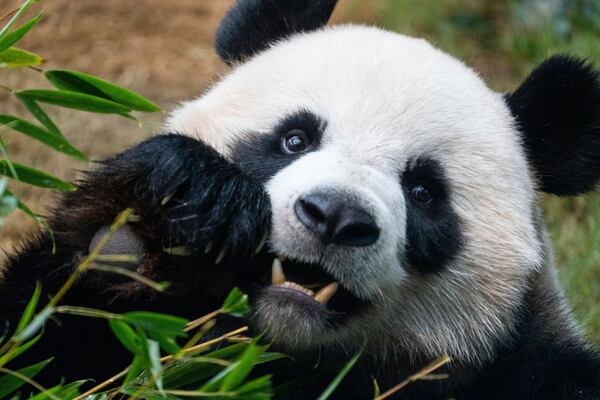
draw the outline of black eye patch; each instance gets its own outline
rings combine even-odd
[[[240,169],[258,182],[265,182],[279,171],[303,155],[318,148],[321,142],[322,135],[326,125],[325,121],[313,113],[307,110],[300,110],[284,117],[273,130],[272,134],[260,135],[248,135],[248,139],[236,143],[232,152],[232,160]],[[283,151],[282,142],[290,132],[301,132],[306,136],[307,147],[297,153]]]
[[[401,179],[406,201],[407,224],[406,231],[407,236],[406,253],[406,262],[408,266],[426,273],[439,271],[452,260],[461,247],[460,220],[450,205],[450,197],[449,184],[442,167],[437,161],[430,158],[421,157],[410,162],[402,175]]]

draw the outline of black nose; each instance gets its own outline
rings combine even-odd
[[[356,205],[352,201],[344,200],[345,196],[339,193],[315,193],[300,198],[295,202],[294,209],[299,220],[322,241],[327,244],[331,243],[343,246],[369,246],[376,242],[379,236],[380,230],[372,216],[363,209]]]

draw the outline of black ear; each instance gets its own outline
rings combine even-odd
[[[337,0],[238,0],[236,5],[231,9],[221,22],[216,35],[216,48],[219,55],[226,63],[230,64],[234,62],[241,61],[266,48],[272,43],[294,33],[318,29],[327,23],[335,7]]]
[[[541,191],[558,195],[576,195],[592,190],[600,177],[600,84],[597,71],[584,60],[559,55],[549,58],[532,72],[515,92],[507,96],[507,102],[518,124],[529,159],[539,179]]]

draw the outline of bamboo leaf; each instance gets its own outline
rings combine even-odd
[[[19,203],[19,199],[13,195],[5,192],[0,197],[0,225],[2,225],[4,221],[4,218],[10,214],[18,207]],[[0,182],[5,181],[3,178]]]
[[[12,163],[19,177],[19,181],[43,188],[48,188],[63,191],[75,191],[75,186],[70,183],[61,180],[44,172],[31,167],[16,163]],[[0,160],[0,174],[10,177],[12,176],[7,160]]]
[[[181,348],[172,336],[165,335],[159,332],[150,332],[150,337],[157,341],[162,349],[166,352],[172,355],[178,354],[181,350]]]
[[[163,387],[162,374],[162,364],[160,358],[160,346],[158,342],[152,339],[148,339],[148,350],[149,370],[154,380],[156,386],[161,392],[165,389]]]
[[[18,377],[13,375],[6,374],[0,378],[0,399],[12,393],[20,387],[24,385],[26,382]],[[33,378],[45,367],[52,361],[52,359],[48,359],[39,363],[17,370],[16,372],[29,378]]]
[[[126,376],[124,380],[124,385],[128,383],[139,375],[142,371],[144,367],[144,363],[142,358],[138,355],[136,355],[133,360],[130,366]]]
[[[37,280],[33,294],[24,311],[18,324],[16,331],[17,334],[20,333],[31,320],[37,307],[41,293],[41,283]]]
[[[18,18],[28,9],[30,5],[41,0],[26,0],[17,11],[10,20],[0,31],[0,38],[4,37]]]
[[[16,341],[22,342],[27,340],[38,333],[41,330],[45,323],[55,310],[53,307],[47,306],[34,317],[30,323],[21,330],[18,334],[13,337],[13,340]]]
[[[20,49],[12,47],[7,49],[0,53],[0,67],[15,68],[31,66],[38,65],[42,63],[43,59],[39,56],[33,53]]]
[[[346,364],[342,370],[340,371],[336,377],[325,390],[318,398],[317,400],[324,400],[328,399],[355,364],[358,360],[362,354],[362,349],[350,360]]]
[[[226,375],[220,386],[220,390],[224,392],[235,390],[239,385],[241,385],[253,369],[260,355],[265,352],[267,346],[258,346],[251,344],[241,357],[236,368]]]
[[[148,331],[155,331],[160,332],[166,335],[170,335],[178,337],[183,337],[187,336],[184,331],[186,324],[188,321],[185,319],[170,315],[150,312],[131,312],[123,314],[123,315],[128,322]]]
[[[109,324],[111,329],[117,338],[128,350],[134,354],[137,354],[140,350],[139,339],[137,335],[133,329],[126,323],[122,321],[114,319],[110,319]]]
[[[27,351],[27,350],[38,342],[42,335],[40,334],[39,334],[32,339],[17,347],[11,355],[10,360],[16,359],[20,355]]]
[[[30,112],[37,120],[51,132],[59,136],[63,136],[58,128],[43,110],[35,101],[35,100],[29,97],[21,95],[18,93],[14,94]]]
[[[238,287],[234,287],[228,295],[223,304],[221,308],[221,311],[226,314],[236,317],[240,317],[248,313],[250,309],[248,303],[247,299],[247,295],[241,292]]]
[[[258,392],[262,392],[266,394],[270,394],[272,386],[271,383],[271,375],[267,375],[255,379],[248,382],[241,386],[236,392],[240,395],[249,395]]]
[[[37,222],[44,224],[44,221],[42,217],[38,215],[34,212],[24,203],[21,200],[17,198],[18,202],[17,207],[27,215],[33,219]],[[7,191],[4,193],[14,196],[9,190],[5,190]]]
[[[120,114],[131,112],[130,108],[106,99],[86,94],[62,90],[31,89],[18,92],[19,95],[29,97],[37,101],[41,102],[78,110],[97,113]]]
[[[0,115],[0,123],[5,124],[12,123],[11,128],[16,131],[23,133],[41,142],[58,151],[81,160],[87,160],[86,156],[68,142],[64,136],[53,133],[22,119],[8,115]]]
[[[12,32],[8,33],[0,38],[0,53],[12,46],[16,43],[36,25],[41,19],[41,15],[38,15],[20,27],[16,29]]]
[[[140,95],[94,76],[80,72],[65,70],[49,70],[44,72],[47,79],[58,89],[74,91],[104,98],[125,106],[137,111],[152,112],[157,112],[161,110],[154,104]]]

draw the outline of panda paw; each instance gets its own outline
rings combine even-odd
[[[214,263],[218,264],[229,259],[253,256],[264,246],[268,232],[269,212],[269,201],[262,187],[240,173],[238,169],[214,153],[213,149],[207,149],[190,160],[189,170],[183,171],[186,176],[178,187],[161,198],[155,217],[156,223],[162,234],[163,251],[176,255],[202,255],[214,259]]]
[[[124,246],[129,246],[129,242],[136,244],[135,249],[175,256],[199,256],[215,264],[252,256],[265,244],[270,216],[268,197],[262,187],[243,174],[237,167],[227,161],[213,149],[198,140],[172,134],[167,134],[152,138],[102,163],[103,167],[89,174],[76,191],[65,198],[55,218],[57,230],[72,236],[68,241],[72,242],[87,238],[79,247],[89,248],[117,214],[127,208],[132,208],[140,221],[129,223],[123,238],[109,242],[109,248],[102,252],[112,253]],[[94,229],[79,235],[83,225]],[[142,236],[145,246],[137,245],[140,240],[138,236]]]

